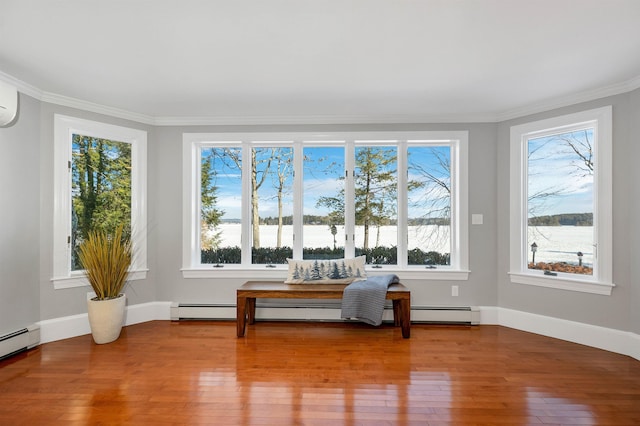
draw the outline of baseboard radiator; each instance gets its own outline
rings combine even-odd
[[[34,324],[28,327],[0,336],[0,360],[4,359],[37,346],[40,341],[40,330],[39,326]]]
[[[331,303],[321,304],[294,305],[282,303],[256,303],[256,320],[303,321],[340,321],[340,305]],[[476,307],[426,307],[412,306],[411,311],[411,323],[456,324],[476,325],[480,323],[480,310]],[[236,306],[228,304],[185,304],[174,302],[171,306],[171,321],[190,320],[236,320]],[[385,307],[383,322],[393,322],[393,311],[391,305]]]

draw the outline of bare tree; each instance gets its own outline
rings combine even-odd
[[[592,175],[594,171],[593,154],[593,146],[589,131],[585,129],[580,131],[563,133],[539,140],[537,145],[529,145],[528,157],[529,169],[529,179],[533,176],[539,175],[547,169],[547,165],[557,156],[575,157],[569,160],[574,170],[570,172],[581,177]],[[564,196],[571,193],[563,186],[563,182],[557,182],[544,188],[539,188],[534,192],[528,194],[529,217],[535,216],[539,210],[543,208],[546,202],[554,198]]]
[[[269,171],[273,157],[272,155],[258,157],[258,154],[269,150],[272,154],[275,148],[252,148],[251,153],[251,193],[252,215],[252,234],[253,248],[260,248],[260,232],[259,223],[260,219],[259,214],[259,200],[258,191],[259,189],[265,181]]]
[[[274,148],[251,148],[251,192],[252,220],[252,239],[254,248],[260,248],[259,215],[259,203],[258,190],[265,181],[271,166],[272,155],[258,155],[267,150],[273,151]],[[234,164],[236,170],[242,170],[242,165],[241,150],[234,148],[223,148],[218,155],[221,160],[229,167],[229,163]]]
[[[449,237],[450,233],[446,232],[451,222],[451,169],[450,156],[447,151],[433,147],[428,147],[423,154],[417,157],[409,155],[409,172],[415,178],[409,182],[410,205],[420,208],[421,217],[411,218],[421,241],[424,246],[441,245],[444,240]],[[426,156],[432,161],[424,161]]]
[[[555,167],[554,160],[558,158],[566,158],[566,166],[572,169],[567,172],[567,177],[572,176],[578,179],[594,175],[594,155],[592,135],[589,129],[567,132],[537,139],[528,143],[528,166],[529,174],[528,179],[541,180],[535,179],[547,173]],[[566,180],[560,180],[543,187],[535,187],[534,191],[530,185],[527,199],[528,215],[529,219],[544,215],[549,205],[561,197],[569,195],[573,192],[567,188]],[[533,235],[535,239],[549,239],[536,227]]]
[[[274,148],[272,157],[275,161],[274,180],[274,186],[277,191],[278,219],[277,238],[277,246],[279,249],[282,245],[283,215],[283,199],[287,181],[292,176],[293,158],[291,148]]]
[[[578,171],[587,175],[592,175],[594,170],[593,157],[593,145],[587,129],[577,132],[567,133],[556,136],[556,138],[564,143],[571,151],[577,155],[578,159],[574,164]]]

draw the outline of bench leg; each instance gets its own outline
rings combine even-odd
[[[410,299],[393,299],[394,326],[402,328],[402,332],[403,338],[410,338]]]
[[[401,307],[400,304],[400,300],[395,300],[394,298],[393,302],[393,306],[394,324],[395,327],[399,327],[401,325],[400,321],[401,315],[400,311]]]
[[[254,324],[255,322],[256,300],[256,298],[247,298],[247,304],[246,308],[247,312],[247,320],[250,325]]]
[[[399,301],[400,303],[399,313],[400,319],[400,325],[402,329],[402,334],[403,338],[410,338],[410,323],[411,325],[410,316],[411,312],[410,311],[410,299],[403,299]]]
[[[247,314],[246,310],[247,306],[247,297],[237,297],[237,337],[244,337],[245,333]]]

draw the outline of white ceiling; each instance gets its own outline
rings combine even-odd
[[[496,121],[547,108],[640,87],[640,0],[98,0],[0,0],[0,77],[45,100],[109,112],[159,124],[178,123],[333,122]]]

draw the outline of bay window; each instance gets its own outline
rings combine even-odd
[[[183,134],[184,197],[183,272],[186,277],[242,276],[243,271],[254,277],[278,277],[286,271],[287,259],[327,259],[366,255],[368,269],[375,271],[394,271],[410,276],[444,279],[465,279],[468,273],[467,178],[467,132],[336,132],[319,135],[311,133]]]

